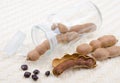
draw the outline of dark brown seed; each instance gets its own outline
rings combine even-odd
[[[35,82],[36,81],[38,80],[38,76],[34,74],[33,76],[32,74],[32,78]]]
[[[28,67],[25,63],[24,65],[21,65],[21,69],[25,71],[26,69],[27,71]]]
[[[29,78],[31,74],[30,72],[25,72],[24,75],[25,78]]]
[[[50,74],[50,71],[46,71],[45,74],[47,76],[51,75]]]
[[[40,72],[40,71],[36,69],[36,70],[33,71],[34,74],[39,74]]]

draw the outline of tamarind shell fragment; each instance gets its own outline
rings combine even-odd
[[[74,55],[66,54],[61,58],[62,59],[56,58],[52,61],[52,66],[55,67],[59,64],[67,60],[71,59],[75,59],[79,57],[79,54],[77,53],[72,54]]]
[[[61,74],[66,70],[70,68],[76,68],[74,67],[81,68],[89,68],[87,69],[92,68],[94,68],[96,66],[96,62],[94,58],[87,56],[83,56],[78,53],[74,53],[76,54],[68,55],[70,54],[63,56],[61,59],[57,59],[59,58],[53,60],[53,64],[52,62],[54,68],[53,69],[53,73],[55,76],[59,76]],[[57,61],[57,65],[56,63]]]

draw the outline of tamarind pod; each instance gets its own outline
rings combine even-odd
[[[40,56],[44,54],[44,53],[50,49],[50,45],[48,40],[45,40],[42,44],[38,45],[35,49],[29,52],[27,56],[27,60],[35,61],[39,59]],[[70,33],[60,34],[59,34],[56,36],[58,43],[69,42],[73,40],[78,37],[79,37],[79,34],[75,32],[68,32]]]
[[[116,36],[110,35],[104,35],[106,36],[99,37],[98,40],[93,40],[88,44],[92,46],[93,50],[93,51],[97,49],[98,48],[104,48],[112,46],[116,44],[118,40],[114,37]]]
[[[27,60],[34,61],[38,60],[40,56],[38,52],[34,49],[35,50],[30,51],[27,56]]]
[[[58,44],[59,43],[68,43],[66,33],[64,34],[59,34],[56,36]]]
[[[76,50],[79,54],[83,55],[87,55],[88,53],[92,52],[93,48],[88,44],[84,43],[85,44],[82,44],[78,46],[77,46]]]
[[[38,45],[35,49],[29,52],[27,56],[27,60],[35,61],[39,59],[39,57],[45,53],[46,51],[50,49],[50,45],[48,40],[45,40],[42,44]]]
[[[89,44],[91,47],[92,45],[92,51],[96,50],[97,48],[101,48],[102,46],[101,42],[98,40],[92,40]]]
[[[109,57],[113,58],[112,57],[120,56],[120,46],[111,46],[113,47],[109,47],[105,49],[109,52]]]
[[[65,25],[61,23],[55,23],[57,24],[54,23],[51,27],[52,30],[55,30],[57,27],[59,29],[60,33],[64,33],[68,32],[68,27]]]
[[[79,37],[79,34],[75,32],[68,32],[64,34],[59,34],[56,36],[58,43],[62,43],[69,42]]]
[[[88,23],[80,25],[75,25],[71,27],[69,31],[71,32],[72,31],[78,32],[79,34],[91,32],[95,30],[96,30],[96,25],[93,23]]]
[[[29,52],[27,56],[27,60],[35,61],[39,59],[40,56],[44,54],[44,53],[50,49],[50,45],[48,40],[45,40],[42,44],[38,45],[35,49]],[[79,37],[79,34],[75,32],[68,32],[70,33],[60,34],[59,34],[56,36],[58,43],[69,42],[73,40],[74,40],[74,39]]]
[[[92,55],[95,59],[100,61],[104,60],[108,58],[110,54],[109,53],[105,48],[99,48],[95,50],[92,54]]]
[[[79,34],[75,32],[68,32],[66,33],[67,41],[68,42],[69,42],[77,38],[79,38]]]
[[[99,40],[93,40],[88,44],[83,44],[79,45],[76,49],[76,51],[82,55],[86,55],[93,51],[94,51],[98,48],[104,48],[112,46],[116,44],[117,42],[117,38],[116,40],[115,36],[111,35],[107,35],[103,36],[99,38],[97,39]]]
[[[99,61],[105,60],[109,58],[115,57],[120,55],[120,46],[110,46],[112,47],[104,48],[99,48],[95,50],[92,54],[93,58],[94,56],[96,60],[101,60]]]
[[[51,27],[52,30],[55,30],[57,27],[61,33],[72,32],[73,32],[73,31],[78,33],[81,34],[91,32],[96,30],[96,25],[93,23],[88,23],[80,25],[77,25],[71,26],[70,30],[67,29],[69,28],[65,25],[61,23],[55,23],[57,24],[54,23]]]
[[[114,37],[116,36],[110,35],[105,35],[97,39],[101,42],[102,46],[103,48],[104,46],[104,48],[112,46],[116,44],[118,40]]]
[[[60,32],[63,33],[69,32],[68,31],[68,30],[67,26],[61,23],[58,23],[58,27]]]
[[[36,49],[36,52],[37,50],[40,55],[41,55],[45,53],[46,51],[50,49],[50,45],[48,40],[45,40],[42,44],[38,45],[35,49]]]

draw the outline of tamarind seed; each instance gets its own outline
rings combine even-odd
[[[40,71],[36,69],[36,70],[33,71],[34,74],[39,74],[40,72]]]
[[[50,71],[46,71],[45,74],[47,76],[51,75],[50,74]]]
[[[38,77],[35,73],[33,76],[32,74],[32,79],[35,81],[39,80],[38,79]]]
[[[30,72],[25,72],[24,75],[25,78],[29,78],[31,74]]]
[[[25,71],[26,69],[27,71],[28,67],[25,63],[24,65],[21,65],[21,69]]]

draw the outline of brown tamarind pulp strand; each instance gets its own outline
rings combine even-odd
[[[65,57],[60,58],[62,59],[58,59],[58,60],[58,64],[54,66],[53,73],[55,76],[59,76],[61,74],[66,70],[70,68],[75,68],[73,67],[82,68],[94,68],[96,66],[96,62],[94,58],[87,56],[83,56],[77,53],[78,54],[68,55],[66,56],[69,58],[65,59],[64,60]],[[53,64],[55,64],[56,61],[57,63],[57,61],[53,60]]]

